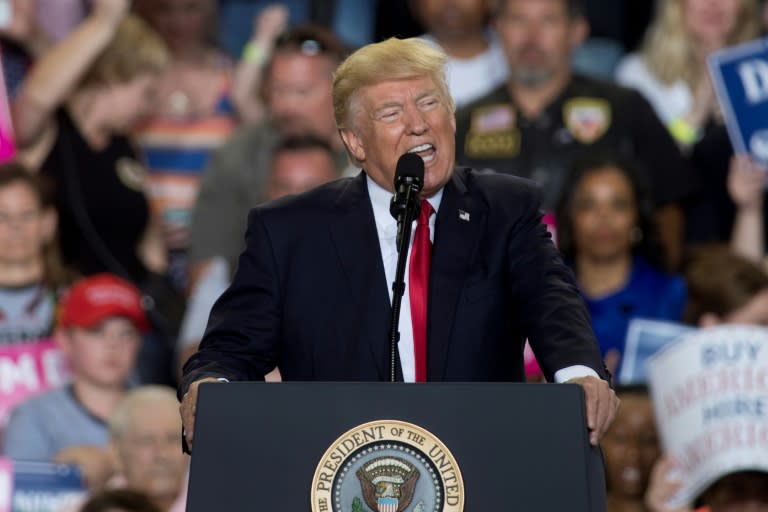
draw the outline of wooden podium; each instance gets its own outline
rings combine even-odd
[[[464,510],[471,512],[515,511],[526,512],[605,512],[604,466],[600,449],[589,446],[582,389],[576,385],[488,383],[258,383],[203,384],[200,388],[187,508],[188,512],[239,511],[292,512],[450,512]]]

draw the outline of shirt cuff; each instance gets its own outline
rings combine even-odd
[[[559,370],[555,373],[554,378],[556,383],[563,383],[575,378],[590,376],[600,378],[596,371],[589,367],[582,365],[574,365]]]
[[[225,378],[221,377],[223,378],[217,378],[217,381],[222,382],[230,382],[229,379]]]

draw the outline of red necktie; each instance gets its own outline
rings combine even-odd
[[[427,375],[427,303],[432,244],[430,239],[429,226],[429,218],[434,211],[428,200],[422,200],[420,214],[417,221],[417,225],[410,257],[409,276],[409,294],[413,332],[414,355],[415,365],[415,382],[425,382]]]

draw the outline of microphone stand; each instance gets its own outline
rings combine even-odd
[[[406,196],[405,204],[400,222],[398,222],[397,247],[398,256],[395,279],[392,285],[393,289],[390,331],[390,382],[396,382],[396,374],[398,343],[400,338],[399,321],[402,299],[405,289],[404,277],[408,247],[410,242],[412,223],[418,216],[420,212],[420,204],[416,191],[409,187]]]

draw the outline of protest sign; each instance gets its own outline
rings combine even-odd
[[[722,476],[735,471],[748,470],[768,471],[768,328],[730,325],[706,328],[686,334],[651,357],[648,363],[649,382],[663,449],[679,461],[685,478],[680,497],[690,501]]]

